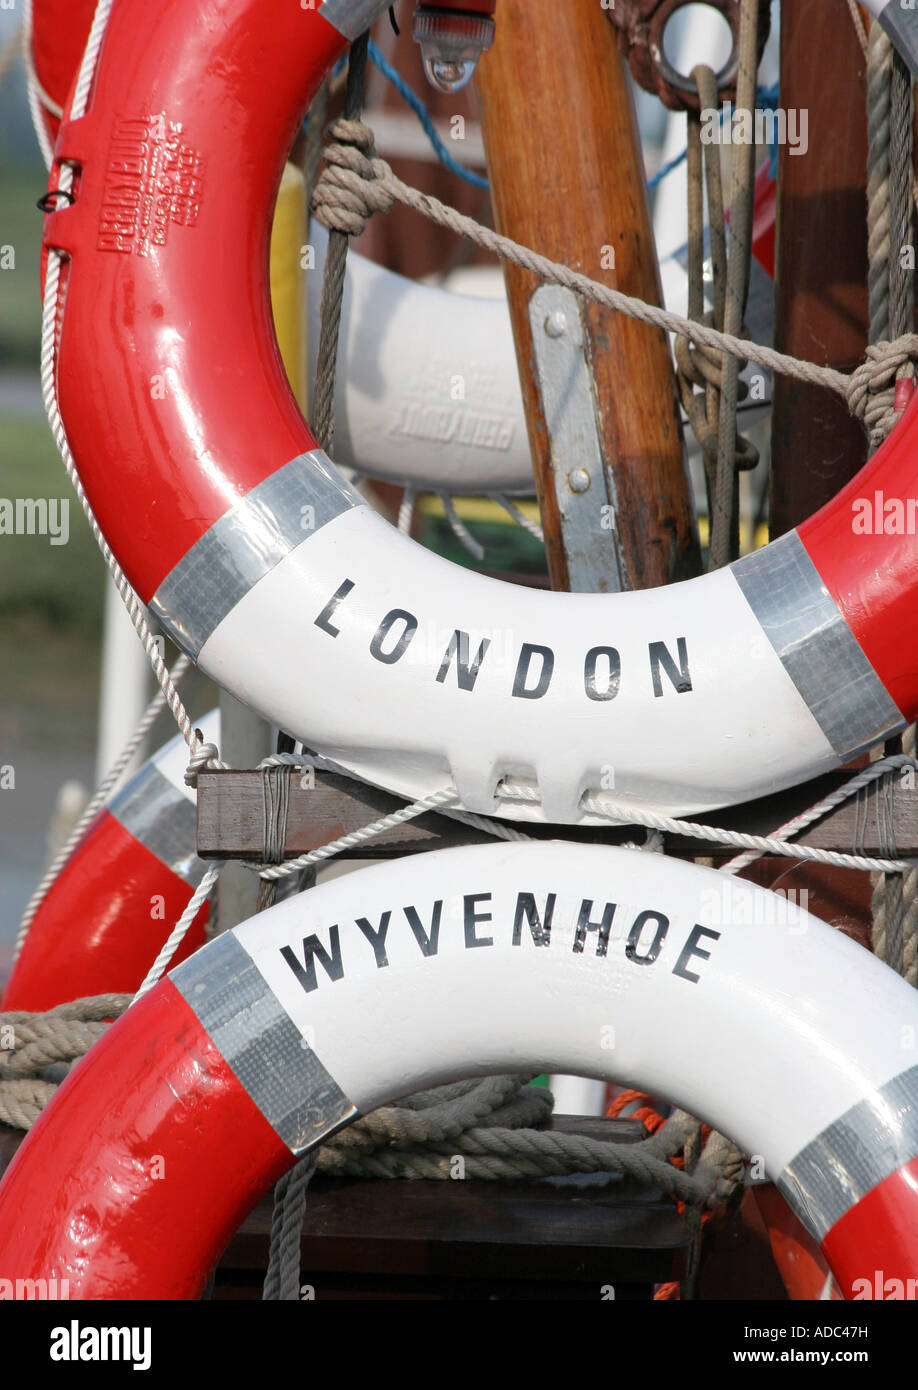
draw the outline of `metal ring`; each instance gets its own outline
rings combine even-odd
[[[73,193],[68,190],[56,188],[47,191],[42,197],[37,200],[36,205],[43,213],[47,214],[57,210],[56,203],[52,203],[51,200],[61,197],[67,200],[68,204],[72,205],[75,200]]]
[[[698,87],[694,77],[681,74],[669,61],[665,54],[661,37],[660,42],[652,41],[648,43],[648,50],[654,65],[670,86],[693,97],[699,97]],[[733,85],[737,77],[739,61],[737,45],[734,37],[734,43],[727,61],[715,74],[715,80],[718,92]]]

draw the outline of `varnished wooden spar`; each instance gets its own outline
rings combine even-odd
[[[775,346],[787,354],[850,371],[862,358],[867,345],[866,128],[865,61],[850,17],[822,0],[781,0],[781,106],[808,112],[808,142],[805,154],[779,146]],[[772,539],[792,528],[832,498],[862,465],[867,455],[864,430],[837,395],[791,377],[777,376],[774,385],[770,526]]]
[[[483,108],[483,129],[497,225],[502,232],[619,290],[659,303],[661,292],[633,105],[609,16],[596,0],[500,0],[495,44],[479,63],[478,79]],[[594,372],[598,430],[605,458],[605,486],[595,479],[583,501],[590,506],[588,523],[601,531],[604,505],[615,504],[625,588],[652,587],[697,572],[698,556],[669,351],[663,334],[591,303],[583,307],[587,352]],[[532,273],[504,266],[552,584],[557,589],[572,588],[552,470],[550,440],[530,318],[530,301],[540,282]],[[605,531],[607,563],[613,549],[609,530]],[[617,587],[613,582],[572,587]]]

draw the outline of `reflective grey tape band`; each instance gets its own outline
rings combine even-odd
[[[309,536],[342,513],[365,502],[341,476],[320,449],[299,456],[271,475],[246,495],[199,539],[159,586],[148,607],[182,649],[196,659],[207,638],[251,588]]]
[[[918,1065],[891,1079],[869,1100],[858,1103],[827,1128],[792,1160],[776,1184],[816,1239],[820,1242],[833,1225],[872,1189],[918,1155]]]
[[[227,931],[173,971],[169,976],[257,1107],[295,1155],[305,1153],[359,1114],[296,1028],[233,933]]]
[[[906,722],[865,655],[794,530],[764,548],[735,562],[730,570],[783,665],[838,758],[846,762],[880,739],[904,727]]]
[[[894,46],[914,76],[918,76],[918,11],[911,9],[905,9],[895,0],[890,0],[879,16],[879,20]]]
[[[208,866],[196,854],[196,810],[194,804],[171,784],[154,763],[147,763],[109,802],[106,809],[127,831],[174,873],[194,887],[198,886]]]
[[[325,0],[319,10],[319,15],[349,40],[355,39],[367,29],[389,6],[390,0]]]

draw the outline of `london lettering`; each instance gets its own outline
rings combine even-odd
[[[474,691],[479,676],[490,660],[492,643],[488,637],[473,639],[470,633],[456,628],[431,660],[434,683],[468,692]],[[667,695],[693,692],[687,638],[680,636],[667,640],[652,640],[647,643],[647,658],[643,676],[648,693],[656,700]],[[552,648],[536,642],[522,641],[512,661],[509,688],[511,698],[530,701],[542,699],[549,692],[555,672],[556,658]],[[385,667],[400,663],[419,633],[419,619],[407,609],[393,607],[382,616],[368,644],[369,657]],[[623,686],[622,656],[615,647],[599,643],[584,652],[581,674],[585,698],[594,702],[614,701]],[[346,577],[313,620],[315,626],[332,638],[338,637],[346,620],[346,603],[356,584]]]

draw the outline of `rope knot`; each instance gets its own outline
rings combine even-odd
[[[850,377],[846,393],[849,410],[864,423],[872,447],[878,447],[898,422],[903,410],[895,408],[895,386],[898,379],[915,375],[914,359],[918,358],[918,334],[909,333],[890,341],[880,341],[867,347],[865,360],[856,367]]]
[[[396,199],[382,184],[393,177],[390,165],[376,156],[373,131],[360,121],[339,119],[328,129],[331,140],[323,152],[326,163],[313,194],[312,209],[318,220],[330,231],[337,231],[356,237],[361,235],[372,212],[389,210],[394,204]]]
[[[715,460],[718,452],[720,399],[719,394],[723,386],[724,350],[705,343],[687,333],[675,335],[674,351],[677,367],[677,383],[681,400],[693,432],[707,459]],[[735,466],[743,471],[755,468],[759,457],[757,448],[741,433],[735,432]],[[698,320],[702,327],[715,328],[715,313],[710,309]],[[741,380],[737,384],[737,400],[744,400],[748,391],[746,384]],[[746,364],[746,359],[739,359],[740,371]]]
[[[203,742],[199,730],[195,730],[198,739],[197,746],[189,752],[189,760],[183,777],[187,786],[196,787],[198,776],[201,771],[225,769],[226,765],[219,758],[219,752],[217,746],[211,742]]]

